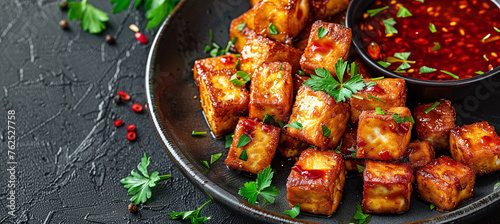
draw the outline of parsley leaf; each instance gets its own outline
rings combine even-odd
[[[372,17],[381,11],[385,10],[385,9],[389,8],[389,6],[385,6],[385,7],[374,9],[367,10],[367,12],[370,16],[371,17]]]
[[[284,214],[285,214],[293,218],[294,218],[300,214],[300,206],[301,205],[297,204],[289,210],[285,211],[284,210]]]
[[[180,219],[184,220],[189,219],[191,224],[200,224],[210,219],[211,219],[212,216],[206,217],[200,217],[200,212],[203,208],[205,206],[213,200],[210,200],[205,203],[199,208],[197,210],[180,212],[174,212],[167,214],[173,219]]]
[[[385,33],[388,34],[392,33],[396,34],[398,33],[397,29],[394,28],[394,26],[396,23],[396,21],[392,18],[388,18],[390,19],[386,19],[382,21],[385,27]]]
[[[433,23],[429,23],[429,28],[432,33],[438,32],[437,31],[437,30],[434,24]]]
[[[395,70],[397,71],[401,71],[407,69],[411,67],[410,63],[417,63],[414,61],[409,61],[408,59],[411,54],[411,52],[398,52],[394,54],[394,57],[389,56],[388,58],[387,56],[387,60],[389,63],[402,62],[402,64]]]
[[[110,0],[110,1],[112,5],[116,4],[113,8],[113,9],[112,13],[115,14],[120,12],[126,9],[127,9],[130,4],[132,0]]]
[[[149,21],[147,25],[148,29],[155,27],[161,24],[161,23],[172,11],[180,0],[144,0],[144,6],[146,13],[145,12],[146,17]],[[113,14],[115,14],[127,9],[132,1],[133,0],[110,0],[111,4],[114,5]],[[140,6],[143,0],[136,0],[134,6],[136,9]]]
[[[401,5],[397,14],[397,17],[400,18],[402,17],[403,18],[407,17],[412,16],[412,15],[407,8],[406,8]]]
[[[247,152],[244,148],[240,154],[239,159],[245,161],[249,160],[248,159],[248,157]]]
[[[437,69],[431,68],[426,66],[422,66],[419,70],[420,73],[431,73],[437,71]]]
[[[85,0],[79,2],[68,1],[68,5],[69,9],[68,14],[68,20],[81,20],[81,25],[83,30],[88,32],[92,34],[96,34],[102,32],[106,27],[105,22],[109,20],[107,13],[96,8]]]
[[[295,129],[301,130],[303,127],[301,123],[297,121],[290,123],[282,127],[286,127],[284,128],[288,127],[297,128]]]
[[[131,176],[121,179],[120,181],[128,191],[128,195],[134,195],[129,199],[135,204],[146,203],[147,199],[151,198],[151,188],[156,186],[159,181],[167,179],[171,177],[171,175],[166,175],[158,176],[159,172],[153,172],[150,176],[147,169],[150,163],[150,157],[147,157],[145,153],[142,159],[141,158],[141,163],[138,164],[137,168],[139,171],[138,173],[135,169],[131,171]]]
[[[364,214],[362,210],[361,205],[358,203],[356,206],[356,212],[354,216],[354,219],[358,220],[359,222],[357,223],[362,224],[366,221],[366,219],[370,217],[370,215],[368,214]]]
[[[271,184],[274,172],[269,165],[268,167],[261,171],[257,175],[257,180],[245,183],[244,187],[240,188],[238,194],[244,197],[242,198],[248,199],[248,203],[255,205],[255,203],[259,194],[263,197],[265,201],[270,203],[274,203],[276,197],[280,191],[273,186]]]
[[[331,131],[324,123],[322,126],[323,136],[326,137],[330,137]]]
[[[234,135],[233,133],[226,135],[225,138],[225,148],[229,148],[231,147]]]
[[[240,148],[246,145],[251,142],[251,140],[247,135],[243,134],[242,134],[239,139],[237,146],[237,148]]]
[[[320,39],[325,36],[329,33],[329,31],[322,27],[319,27],[317,31],[318,39]]]

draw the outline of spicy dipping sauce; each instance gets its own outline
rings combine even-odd
[[[453,80],[469,78],[482,74],[500,65],[500,11],[497,5],[488,0],[376,0],[363,15],[363,19],[360,24],[362,45],[368,54],[381,65],[400,74],[415,78],[429,80]]]

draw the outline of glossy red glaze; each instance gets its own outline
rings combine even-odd
[[[236,62],[232,59],[234,58],[230,56],[222,56],[220,59],[221,63],[224,64],[233,64]]]
[[[371,86],[365,89],[367,90],[364,91],[369,92],[380,94],[385,94],[385,91],[377,85],[373,85],[375,86]]]
[[[321,41],[315,41],[311,46],[311,51],[315,53],[319,53],[323,55],[325,55],[329,53],[333,48],[334,47],[332,43],[331,42]]]
[[[361,146],[366,146],[367,143],[363,140],[362,139],[359,143],[358,141],[358,145]]]
[[[389,160],[391,159],[391,155],[390,155],[389,151],[385,150],[387,151],[383,151],[379,153],[379,154],[383,160]]]
[[[250,137],[250,135],[255,129],[257,124],[255,120],[254,120],[247,119],[242,122],[243,130],[244,134],[245,134]]]
[[[302,176],[306,177],[310,179],[316,179],[321,177],[324,175],[324,171],[322,170],[303,170],[301,166],[297,165],[296,165],[291,169],[297,172]]]
[[[407,133],[409,131],[409,127],[405,124],[403,123],[399,123],[401,124],[398,124],[399,131],[403,133]]]

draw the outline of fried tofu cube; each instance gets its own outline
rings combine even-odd
[[[446,156],[441,156],[441,157],[428,164],[416,172],[417,190],[420,198],[435,205],[438,211],[451,210],[457,207],[458,204],[472,196],[475,182],[475,174],[473,170],[465,165],[457,162]]]
[[[500,139],[496,132],[494,127],[490,125],[485,121],[476,123],[452,129],[450,133],[450,151],[453,159],[463,164],[468,166],[474,170],[476,174],[481,175],[494,172],[495,171],[500,170]]]
[[[429,163],[435,159],[435,152],[433,146],[427,141],[417,141],[409,143],[407,153],[408,151],[408,162],[411,168],[415,171],[419,169]]]
[[[419,139],[429,141],[436,149],[449,150],[449,138],[451,129],[455,128],[455,119],[456,115],[455,110],[451,104],[450,100],[440,100],[438,105],[427,113],[424,112],[434,104],[434,103],[421,104],[415,107],[414,111],[416,126],[417,135]]]
[[[314,91],[308,86],[302,85],[297,94],[295,103],[292,109],[292,113],[289,120],[289,123],[299,122],[303,126],[300,130],[293,127],[287,127],[286,130],[291,136],[310,144],[314,145],[323,149],[331,149],[337,147],[345,130],[349,117],[349,104],[342,102],[337,103],[333,97],[322,91]],[[327,135],[328,129],[331,133]]]
[[[193,77],[197,84],[198,85],[200,85],[200,81],[198,79],[200,73],[205,73],[212,72],[216,70],[224,69],[228,69],[235,68],[238,59],[236,55],[235,54],[231,54],[229,55],[225,55],[217,57],[206,58],[204,59],[196,60],[195,63],[193,70]]]
[[[409,109],[405,107],[396,107],[382,112],[386,114],[379,114],[375,111],[365,111],[361,114],[357,134],[357,143],[358,149],[356,154],[357,158],[362,158],[376,160],[392,161],[400,159],[405,155],[411,136],[411,130],[413,126],[412,122],[407,120],[399,123],[397,123],[393,116],[399,116],[399,118],[407,117],[411,117],[411,113]]]
[[[263,120],[267,114],[284,123],[288,122],[291,110],[293,98],[293,81],[291,73],[292,68],[290,64],[286,62],[272,62],[268,63],[265,63],[253,73],[251,84],[251,91],[249,107],[249,118],[256,118]]]
[[[346,60],[348,55],[351,42],[351,35],[352,37],[351,29],[338,24],[328,23],[321,21],[316,21],[312,27],[307,46],[300,60],[300,65],[305,72],[309,74],[314,74],[314,70],[317,68],[326,68],[332,75],[336,75],[335,67],[335,63],[340,59]],[[324,37],[320,38],[318,36],[318,30],[321,26],[328,32]]]
[[[312,15],[315,19],[325,19],[333,16],[340,12],[341,12],[347,9],[349,5],[349,0],[310,0]]]
[[[271,40],[265,37],[259,36],[255,36],[248,39],[241,53],[240,68],[243,71],[251,75],[253,72],[265,62],[287,62],[291,64],[292,68],[292,72],[297,72],[300,68],[300,63],[299,63],[302,51],[286,45]]]
[[[230,37],[229,41],[236,37],[236,41],[234,44],[234,50],[237,52],[241,52],[248,39],[256,37],[254,22],[255,10],[251,9],[240,16],[232,20],[229,31]]]
[[[413,188],[412,187],[412,183],[414,180],[413,171],[407,164],[399,163],[393,163],[378,161],[373,161],[367,160],[365,169],[363,173],[363,179],[364,183],[363,190],[363,198],[361,206],[364,213],[373,213],[377,214],[390,213],[399,213],[407,211],[410,206],[410,199]]]
[[[300,204],[300,211],[317,214],[330,215],[334,213],[338,206],[341,200],[345,179],[345,169],[344,162],[341,155],[331,150],[322,151],[309,148],[303,152],[293,168],[287,180],[287,197],[290,207]]]
[[[240,116],[246,116],[248,110],[249,94],[245,86],[234,86],[230,81],[232,75],[237,72],[235,68],[223,69],[207,72],[199,73],[199,88],[201,103],[204,113],[213,133],[217,138],[233,131],[237,123]]]
[[[351,122],[359,122],[359,116],[363,111],[368,110],[373,110],[379,107],[382,109],[387,110],[393,107],[404,107],[406,103],[406,89],[405,80],[396,78],[386,78],[378,80],[364,79],[364,83],[374,82],[376,85],[366,88],[362,90],[353,95],[357,96],[350,99],[351,111]],[[359,100],[357,97],[363,98]]]
[[[309,145],[297,139],[290,136],[286,131],[282,131],[281,134],[278,145],[277,149],[281,154],[282,155],[287,158],[296,157],[300,156],[301,153],[309,147]]]
[[[238,124],[234,133],[233,141],[229,150],[228,156],[225,161],[225,164],[230,168],[255,174],[269,166],[273,158],[278,144],[280,133],[280,128],[260,122],[256,119],[242,118],[239,119]],[[239,148],[237,147],[243,135],[244,135],[252,141]],[[241,155],[244,150],[246,154],[246,157]]]
[[[255,30],[257,34],[267,37],[276,41],[290,45],[292,44],[292,38],[298,35],[305,26],[309,16],[309,0],[260,0],[253,8],[256,12],[254,19]]]

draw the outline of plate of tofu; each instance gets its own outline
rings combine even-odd
[[[351,29],[342,25],[349,0],[256,0],[183,0],[158,31],[147,62],[146,83],[148,110],[159,137],[172,159],[191,182],[228,209],[248,216],[260,222],[279,223],[342,223],[471,222],[499,207],[500,189],[494,189],[500,178],[500,138],[496,132],[500,127],[499,104],[494,101],[500,94],[498,77],[492,79],[469,98],[452,102],[446,99],[431,101],[416,98],[407,88],[403,79],[372,77],[369,70],[350,51]],[[270,183],[273,188],[273,198],[259,196],[253,202],[242,195],[241,190],[248,183],[256,180],[269,167],[273,168]],[[294,219],[283,212],[296,207],[301,211]],[[220,154],[220,160],[213,161],[213,155]]]

